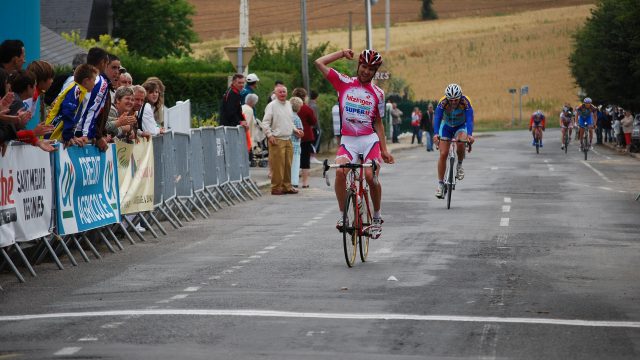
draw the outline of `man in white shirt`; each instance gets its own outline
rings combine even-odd
[[[266,106],[262,124],[263,129],[269,143],[269,160],[271,167],[272,174],[271,181],[271,195],[297,194],[299,192],[291,185],[291,169],[293,154],[293,146],[291,140],[291,135],[295,132],[301,137],[303,134],[302,130],[296,129],[293,123],[293,113],[291,105],[287,99],[287,88],[283,85],[278,85],[275,89],[276,100],[272,101]]]

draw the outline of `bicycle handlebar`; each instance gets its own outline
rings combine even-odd
[[[468,152],[470,153],[472,148],[472,144],[471,142],[467,140],[463,140],[453,139],[443,140],[438,137],[438,141],[436,143],[436,149],[439,149],[439,145],[440,141],[446,141],[454,143],[463,143],[468,148]]]
[[[327,158],[323,162],[323,176],[326,180],[327,186],[330,186],[330,182],[327,173],[329,169],[334,168],[343,168],[355,170],[361,168],[373,168],[374,178],[376,177],[375,174],[379,166],[375,160],[370,163],[361,164],[357,163],[337,164],[329,164]]]

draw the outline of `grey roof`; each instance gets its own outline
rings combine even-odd
[[[54,33],[70,32],[73,30],[79,30],[81,37],[86,38],[90,22],[91,15],[94,2],[93,0],[44,0],[40,2],[41,24],[52,30]]]
[[[71,65],[74,56],[78,53],[87,53],[87,51],[67,41],[59,35],[41,24],[40,29],[40,59],[48,62],[54,65]]]

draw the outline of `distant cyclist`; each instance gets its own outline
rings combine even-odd
[[[337,164],[357,163],[358,155],[362,153],[365,163],[381,159],[387,163],[394,163],[394,158],[387,151],[383,121],[381,119],[385,113],[385,102],[383,90],[371,82],[382,62],[382,56],[374,50],[365,50],[360,53],[356,77],[350,77],[340,73],[327,65],[343,58],[350,60],[354,58],[354,53],[351,49],[347,49],[322,56],[315,61],[315,65],[332,85],[338,94],[339,107],[341,122],[340,127],[341,143],[335,160]],[[374,175],[371,169],[367,168],[365,174],[371,194],[374,210],[370,233],[374,239],[381,235],[383,221],[381,217],[381,186],[379,182],[374,182]],[[340,212],[344,212],[346,196],[346,181],[347,169],[337,169],[335,183],[335,191]],[[344,230],[343,218],[340,216],[335,227],[340,231]]]
[[[529,131],[532,132],[533,140],[532,145],[535,146],[536,144],[536,132],[540,133],[539,134],[539,147],[543,147],[542,139],[546,126],[546,118],[544,114],[541,110],[536,110],[532,115],[530,119]]]
[[[434,119],[434,128],[435,134],[433,138],[434,142],[440,142],[439,148],[440,152],[440,156],[438,162],[438,185],[435,196],[442,199],[444,195],[443,191],[444,187],[444,178],[449,147],[451,139],[474,142],[473,136],[474,116],[472,105],[468,97],[464,96],[459,85],[455,84],[449,84],[445,90],[445,96],[441,98],[436,108]],[[461,181],[464,177],[464,171],[462,167],[466,147],[464,143],[458,143],[457,148],[458,162],[456,170],[456,178]]]
[[[565,146],[564,142],[565,134],[568,130],[568,139],[570,142],[574,121],[574,114],[571,107],[566,103],[561,112],[559,117],[560,121],[561,135],[561,148],[563,151]]]
[[[583,103],[577,107],[576,112],[579,129],[579,139],[581,144],[585,131],[585,127],[587,127],[589,131],[589,149],[592,150],[593,127],[596,123],[596,119],[597,109],[592,103],[592,98],[586,97],[583,101]]]

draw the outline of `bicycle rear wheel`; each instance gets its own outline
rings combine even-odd
[[[355,193],[348,191],[343,215],[343,222],[344,226],[343,237],[343,243],[345,259],[349,267],[353,267],[356,257],[357,238],[359,230],[358,228],[360,222],[357,218],[357,214]]]
[[[452,194],[454,177],[454,172],[455,158],[451,157],[450,160],[449,167],[449,171],[447,175],[448,180],[446,186],[447,205],[447,209],[450,209],[451,198]]]
[[[360,205],[360,217],[362,220],[359,235],[359,248],[360,258],[362,262],[366,261],[368,254],[369,242],[371,235],[368,229],[366,232],[363,230],[368,228],[372,223],[372,215],[370,211],[369,194],[366,190],[363,194]]]

